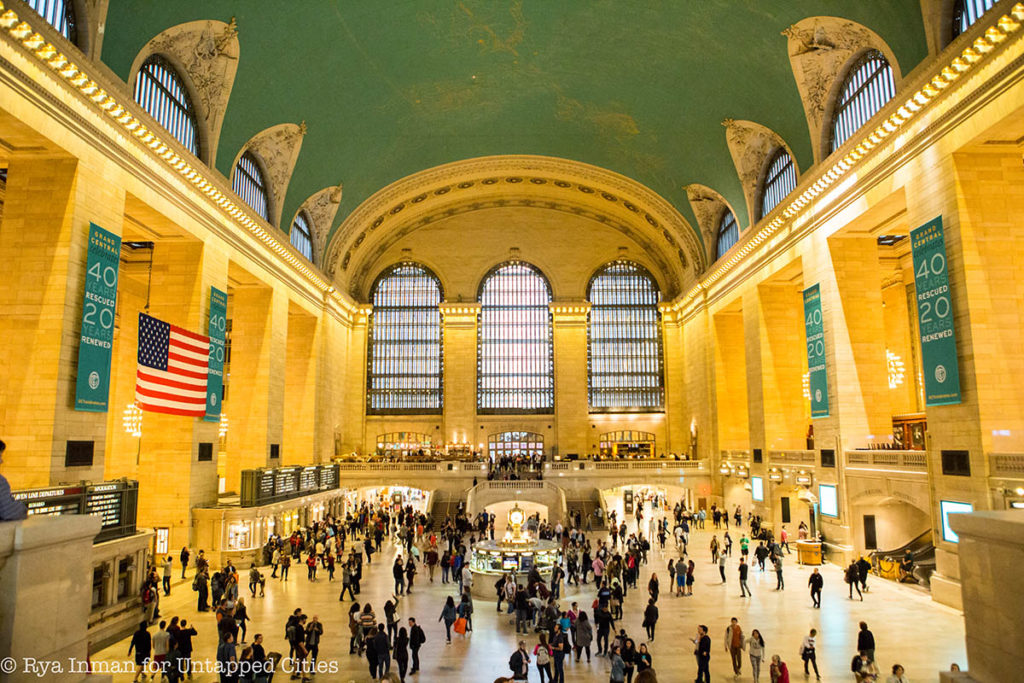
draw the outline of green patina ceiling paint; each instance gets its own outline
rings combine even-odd
[[[278,123],[307,121],[308,130],[283,207],[284,228],[304,199],[325,186],[344,182],[344,195],[335,226],[368,196],[397,179],[443,163],[493,154],[541,154],[583,161],[629,176],[661,194],[696,225],[681,185],[697,181],[719,190],[743,216],[745,204],[720,121],[726,118],[753,120],[779,133],[793,149],[802,170],[813,162],[806,122],[781,30],[809,16],[828,15],[847,18],[873,29],[891,46],[905,75],[927,55],[919,0],[581,0],[341,1],[276,2],[245,0],[116,0],[110,4],[101,59],[125,80],[136,55],[153,36],[172,26],[194,20],[237,18],[240,46],[238,71],[223,125],[216,165],[227,177],[238,150],[256,133]]]

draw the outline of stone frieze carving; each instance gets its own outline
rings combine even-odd
[[[304,121],[298,125],[289,123],[281,124],[265,129],[250,139],[238,154],[232,167],[233,171],[244,151],[250,151],[258,157],[262,163],[270,187],[271,209],[271,225],[280,225],[280,217],[284,199],[306,131],[306,126]]]
[[[722,124],[726,129],[727,144],[739,179],[744,192],[750,225],[757,221],[758,214],[757,204],[759,197],[760,185],[769,157],[782,147],[788,148],[783,139],[767,127],[751,121],[726,119]]]
[[[321,189],[306,199],[300,207],[298,211],[306,211],[311,221],[311,225],[314,259],[318,265],[323,264],[323,254],[326,247],[326,241],[341,201],[342,195],[342,184]]]

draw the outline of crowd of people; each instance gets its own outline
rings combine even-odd
[[[723,585],[728,584],[727,561],[734,561],[740,597],[750,597],[749,572],[774,572],[777,592],[785,590],[783,567],[790,552],[787,528],[754,542],[757,517],[717,508],[693,511],[678,503],[670,508],[663,498],[634,501],[632,524],[612,510],[607,511],[608,530],[596,530],[578,512],[553,525],[533,514],[526,525],[535,536],[559,543],[559,560],[549,577],[534,568],[524,574],[504,573],[494,583],[496,611],[507,618],[507,632],[514,645],[508,663],[510,681],[526,681],[534,669],[540,682],[564,683],[566,668],[603,658],[612,683],[657,681],[655,638],[663,600],[694,597],[694,572],[699,559],[690,547],[691,531],[713,524],[708,561],[717,567]],[[385,500],[364,504],[341,519],[330,518],[284,537],[272,536],[263,552],[264,565],[248,567],[248,599],[263,597],[269,581],[288,582],[290,565],[301,562],[307,566],[307,582],[338,581],[339,602],[346,603],[350,657],[362,657],[372,680],[404,680],[420,672],[420,650],[430,638],[415,615],[399,616],[400,604],[420,580],[432,583],[438,578],[446,593],[437,613],[446,644],[472,635],[475,610],[470,550],[478,540],[495,537],[494,517],[483,512],[470,519],[460,505],[455,515],[439,523],[410,507],[394,508]],[[193,563],[197,611],[215,613],[215,629],[159,614],[160,596],[169,594],[175,559],[168,557],[149,569],[143,589],[144,618],[128,649],[138,665],[138,678],[148,673],[164,677],[172,683],[190,675],[193,647],[200,630],[217,639],[217,661],[232,683],[266,683],[285,665],[292,678],[308,679],[325,670],[319,654],[325,628],[320,618],[296,607],[284,625],[284,638],[269,652],[261,632],[248,639],[252,620],[240,589],[241,575],[230,561],[214,571],[201,550],[195,556],[185,547],[177,558],[183,569]],[[747,668],[754,681],[789,682],[791,664],[779,653],[798,644],[772,643],[761,628],[747,631],[735,616],[719,632],[733,673],[738,676]],[[360,599],[361,587],[375,556],[387,550],[396,554],[390,565],[393,595],[380,606]],[[858,683],[880,681],[873,633],[861,622],[850,670]],[[708,625],[700,624],[692,637],[698,683],[709,681],[714,638]],[[817,632],[812,628],[798,645],[805,675],[818,674]],[[863,557],[848,566],[843,577],[863,600],[870,565]],[[820,608],[824,576],[815,568],[807,581],[813,607]],[[902,667],[893,664],[889,683],[906,683]],[[650,573],[641,589],[641,567]],[[731,534],[738,535],[736,554]],[[630,590],[641,596],[628,601]],[[573,600],[561,597],[571,589]]]

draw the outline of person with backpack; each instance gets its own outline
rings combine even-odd
[[[544,683],[545,679],[545,674],[549,681],[554,681],[551,669],[551,662],[552,650],[547,641],[547,634],[542,631],[539,635],[539,639],[538,643],[535,647],[533,653],[536,660],[536,667],[538,671],[540,679],[540,683]]]
[[[525,641],[519,640],[517,650],[511,655],[508,665],[513,674],[512,681],[524,681],[528,680],[528,668],[531,661],[525,645]]]
[[[860,600],[863,601],[863,595],[859,583],[859,570],[855,561],[852,561],[845,571],[844,580],[849,585],[849,599],[852,599],[852,594],[855,588],[858,593]]]

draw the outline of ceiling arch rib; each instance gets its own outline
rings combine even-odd
[[[395,237],[457,213],[498,206],[517,206],[566,212],[587,217],[633,236],[660,261],[671,289],[678,292],[705,268],[707,259],[698,234],[680,213],[662,197],[635,181],[605,169],[583,163],[551,157],[512,155],[480,158],[446,164],[404,178],[377,192],[349,215],[337,229],[328,248],[325,266],[341,287],[357,293],[373,258],[395,241]]]

